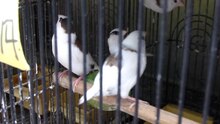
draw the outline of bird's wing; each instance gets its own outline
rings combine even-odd
[[[137,75],[138,61],[138,53],[133,51],[122,50],[123,59],[122,64],[123,64],[123,68],[121,70],[122,81],[121,88],[121,96],[122,98],[126,98],[128,95],[130,91],[136,83],[137,79]],[[146,65],[146,56],[145,54],[141,54],[140,65],[140,76],[142,75],[145,69]]]
[[[123,57],[122,60],[123,60],[122,62],[123,66],[121,70],[121,78],[122,76],[121,83],[122,81],[121,86],[121,96],[122,98],[126,98],[128,96],[129,92],[134,85],[135,85],[137,76],[137,52],[127,51],[128,50],[124,51],[123,49],[122,53]]]

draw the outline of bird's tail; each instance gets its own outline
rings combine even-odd
[[[91,99],[92,97],[97,96],[98,96],[99,92],[98,88],[93,87],[89,89],[86,93],[86,96],[87,100],[86,98],[87,101]],[[84,95],[80,98],[79,103],[79,105],[84,103]]]

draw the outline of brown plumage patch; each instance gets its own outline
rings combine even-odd
[[[75,42],[75,45],[82,51],[83,51],[82,48],[82,43],[80,39],[79,41],[78,37]]]
[[[110,66],[117,66],[118,62],[118,57],[116,57],[112,55],[110,55],[106,60],[106,64]]]
[[[80,50],[81,51],[83,52],[82,41],[82,39],[81,41],[78,37],[75,42],[75,44]],[[89,52],[87,48],[86,53],[87,55]]]
[[[83,52],[82,42],[78,37],[75,42],[75,44],[80,50],[81,51]],[[86,50],[86,54],[90,53],[88,52],[90,51]]]
[[[126,33],[124,36],[124,39],[130,34],[127,32]]]
[[[68,27],[67,29],[68,25],[68,21],[67,18],[60,18],[59,22],[61,23],[61,27],[65,30],[65,33],[68,33]],[[81,51],[83,52],[82,46],[82,42],[77,36],[76,42],[75,40],[75,44],[80,50]],[[73,25],[72,21],[70,24],[71,28],[70,29],[70,33],[75,33],[73,26]],[[88,50],[87,49],[86,54],[88,54]]]

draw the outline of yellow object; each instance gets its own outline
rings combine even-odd
[[[4,63],[22,70],[30,70],[30,67],[27,62],[24,56],[23,51],[20,40],[20,36],[18,14],[18,0],[1,0],[0,3],[0,47],[0,61]]]
[[[201,123],[202,121],[202,116],[201,114],[185,108],[183,110],[183,117],[187,118],[188,119],[193,120],[193,121]],[[178,114],[178,107],[177,105],[169,104],[167,105],[162,109],[176,114]],[[213,118],[211,117],[209,117],[207,121],[207,124],[213,124]]]

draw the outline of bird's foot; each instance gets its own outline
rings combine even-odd
[[[68,74],[68,70],[66,70],[62,72],[58,75],[58,78],[62,78],[66,75]]]
[[[129,110],[133,110],[131,109],[135,106],[136,102],[136,99],[131,97],[129,97],[125,98],[133,103],[129,106]],[[139,101],[139,103],[147,104],[148,106],[149,103],[145,101]],[[139,99],[137,99],[137,100],[138,100]]]
[[[82,79],[82,76],[78,77],[73,83],[74,83],[73,87],[74,86],[73,88],[74,92],[79,83]]]

